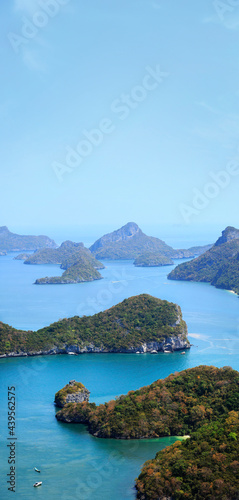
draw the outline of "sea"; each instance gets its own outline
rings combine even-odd
[[[157,452],[175,441],[177,437],[163,438],[152,440],[119,440],[95,438],[88,433],[85,426],[60,423],[55,418],[54,394],[72,379],[82,382],[90,391],[90,401],[99,404],[153,382],[170,374],[199,365],[230,366],[239,370],[239,298],[231,292],[217,289],[208,284],[171,281],[166,276],[176,264],[160,268],[135,268],[132,261],[104,261],[105,269],[101,271],[103,280],[72,285],[34,285],[34,281],[39,277],[62,275],[59,266],[48,265],[28,266],[15,259],[16,253],[10,253],[0,258],[0,320],[18,329],[36,330],[62,318],[78,315],[91,315],[115,305],[128,297],[144,293],[179,304],[182,310],[183,318],[187,323],[191,347],[184,356],[179,353],[139,354],[86,354],[77,356],[65,355],[4,359],[0,359],[0,405],[1,409],[0,428],[1,450],[0,459],[1,475],[0,496],[3,500],[12,498],[26,500],[34,498],[49,500],[120,500],[136,498],[134,481],[145,461],[154,457]],[[8,394],[10,387],[15,395],[16,404],[15,409],[16,428],[12,437],[8,430]],[[181,241],[166,241],[176,248],[186,248],[195,242],[184,241],[181,235]],[[9,489],[11,460],[14,460],[15,493]],[[198,237],[194,244],[211,243],[204,237]],[[42,487],[32,488],[35,481],[42,481]],[[34,472],[34,467],[40,469],[40,473]],[[58,243],[65,239],[59,235]]]

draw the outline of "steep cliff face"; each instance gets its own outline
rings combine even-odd
[[[114,243],[124,241],[126,241],[130,239],[137,234],[143,234],[137,224],[133,222],[129,222],[124,226],[117,230],[111,233],[109,233],[100,238],[90,247],[90,251],[93,253],[100,248],[101,248],[110,244],[110,243]]]
[[[55,394],[55,403],[57,407],[63,408],[66,404],[71,403],[79,403],[88,402],[90,393],[85,387],[82,383],[76,382],[75,380],[71,380],[66,386]]]
[[[228,242],[235,239],[239,239],[239,230],[233,227],[229,226],[222,231],[222,236],[218,238],[218,239],[215,244],[215,246],[218,246]]]
[[[232,227],[227,227],[222,233],[222,235],[210,249],[195,259],[192,260],[179,265],[172,270],[168,276],[168,279],[177,280],[192,281],[207,282],[218,288],[220,288],[234,291],[235,293],[239,294],[239,230]]]

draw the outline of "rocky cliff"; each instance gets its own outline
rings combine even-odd
[[[76,382],[75,380],[71,380],[64,388],[58,391],[55,395],[55,401],[54,401],[57,407],[63,408],[66,404],[71,403],[83,403],[84,401],[88,402],[90,393],[85,387],[82,383]]]
[[[183,319],[180,307],[176,304],[145,294],[129,298],[107,310],[91,316],[65,318],[35,332],[29,331],[20,331],[0,322],[0,355],[5,357],[42,355],[65,354],[73,352],[77,354],[86,353],[123,353],[144,352],[185,349],[189,346],[187,335],[187,325]]]

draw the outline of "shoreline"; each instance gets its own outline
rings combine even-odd
[[[184,351],[185,349],[189,350],[192,345],[188,345],[180,348],[169,351],[159,350],[155,353],[150,350],[145,350],[139,351],[139,348],[135,348],[134,350],[87,350],[87,348],[78,352],[71,351],[67,351],[63,349],[58,351],[48,350],[50,351],[23,352],[17,353],[15,352],[7,354],[0,354],[0,360],[3,359],[26,357],[46,356],[63,355],[71,355],[77,356],[87,354],[146,354],[172,354],[176,352]]]

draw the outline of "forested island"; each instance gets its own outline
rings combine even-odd
[[[134,264],[137,267],[159,267],[169,265],[173,265],[173,260],[170,258],[156,252],[145,252],[135,259]]]
[[[207,282],[219,288],[231,290],[238,294],[239,294],[239,230],[232,227],[227,227],[222,233],[222,235],[216,242],[211,249],[200,256],[188,262],[179,265],[168,274],[168,279],[176,280],[195,281]]]
[[[70,352],[80,353],[120,353],[149,352],[172,351],[189,348],[190,346],[187,336],[187,327],[185,321],[183,321],[180,307],[176,304],[150,296],[151,295],[144,294],[129,298],[105,311],[91,316],[76,317],[63,319],[37,331],[20,331],[0,322],[0,356],[15,356],[51,354],[66,354]]]
[[[40,236],[20,235],[10,232],[7,226],[0,226],[0,255],[4,255],[9,252],[20,251],[28,251],[35,250],[41,248],[56,248],[57,246],[55,242],[46,236],[42,235]]]
[[[66,403],[67,387],[62,389],[63,399],[63,408],[55,415],[58,421],[69,423],[80,423],[86,425],[90,433],[96,437],[120,439],[144,439],[168,436],[189,436],[189,439],[178,442],[157,453],[156,458],[146,462],[136,482],[137,498],[141,500],[163,499],[178,500],[189,499],[236,500],[239,489],[238,435],[239,431],[239,373],[230,367],[218,368],[211,366],[201,366],[173,374],[162,380],[158,380],[150,385],[128,393],[104,404],[89,403],[87,393],[86,400],[80,403],[74,402]],[[58,391],[56,398],[62,393]],[[78,390],[76,385],[76,396]],[[84,391],[84,386],[80,390]]]
[[[41,278],[36,280],[35,284],[41,285],[46,284],[71,284],[102,279],[101,275],[98,271],[98,269],[103,269],[104,265],[96,259],[87,248],[85,248],[83,243],[75,243],[71,241],[64,241],[58,249],[46,248],[42,249],[27,257],[23,264],[29,265],[54,264],[60,265],[61,269],[65,269],[62,276]],[[21,254],[19,258],[24,257]]]
[[[129,222],[124,226],[113,232],[105,235],[98,239],[90,248],[90,250],[97,259],[110,259],[114,260],[119,259],[123,260],[128,259],[136,259],[148,252],[157,254],[158,258],[168,257],[168,259],[175,258],[182,258],[193,257],[207,250],[212,245],[208,245],[185,250],[182,249],[176,250],[158,238],[149,236],[143,233],[137,224],[133,222]],[[164,265],[160,263],[159,265]]]
[[[146,462],[136,482],[137,498],[141,500],[160,500],[164,499],[173,500],[200,500],[204,499],[213,500],[234,500],[238,499],[239,482],[238,440],[239,432],[239,411],[226,411],[213,422],[202,425],[197,431],[192,433],[190,439],[179,441],[157,453],[155,459]]]

